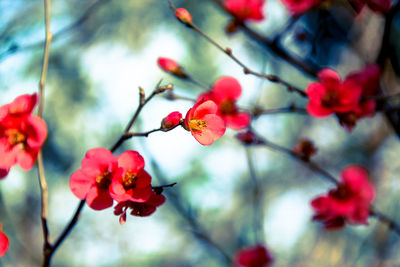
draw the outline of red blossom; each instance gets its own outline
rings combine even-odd
[[[218,108],[217,104],[210,100],[199,100],[187,113],[185,119],[185,128],[191,132],[191,133],[198,142],[203,145],[210,145],[216,140],[220,138],[225,132],[226,128],[224,120],[217,114]]]
[[[265,0],[224,0],[223,4],[226,10],[237,19],[240,21],[248,21],[246,20],[260,21],[264,19],[263,10],[263,5],[265,4]]]
[[[120,224],[124,224],[126,221],[126,213],[128,208],[132,209],[131,210],[131,215],[144,217],[145,216],[149,216],[155,212],[157,208],[158,207],[162,205],[165,201],[165,197],[161,194],[157,194],[153,192],[151,196],[147,201],[142,203],[130,201],[121,202],[116,205],[114,209],[114,214],[121,217],[120,218],[119,220]]]
[[[318,75],[320,82],[315,82],[308,85],[306,91],[309,98],[309,101],[307,105],[307,110],[312,116],[319,117],[324,117],[336,113],[345,113],[354,110],[357,106],[359,102],[362,90],[361,86],[352,80],[347,78],[344,82],[340,82],[340,77],[335,71],[328,69],[323,69]]]
[[[2,225],[0,222],[0,258],[5,255],[9,247],[9,241],[7,235],[2,232]]]
[[[183,23],[186,24],[191,23],[192,19],[192,17],[190,13],[185,9],[183,8],[177,8],[175,12],[175,17]]]
[[[187,76],[180,65],[174,60],[169,58],[161,57],[157,59],[157,62],[159,67],[164,71],[171,74],[181,78],[186,78]]]
[[[218,79],[214,84],[211,91],[204,93],[199,96],[198,100],[205,99],[214,101],[218,106],[218,115],[223,118],[227,126],[233,129],[238,130],[242,129],[250,125],[251,117],[248,112],[240,112],[236,106],[236,102],[241,95],[242,91],[241,85],[235,78],[228,76],[223,76]]]
[[[152,194],[151,177],[144,169],[145,162],[142,156],[138,152],[134,151],[126,151],[117,157],[118,163],[119,168],[115,176],[113,177],[110,188],[110,192],[113,199],[119,202],[127,201],[144,202],[148,200]]]
[[[375,196],[375,189],[372,183],[370,183],[368,179],[369,175],[367,170],[360,166],[356,165],[351,165],[344,169],[341,174],[342,182],[338,184],[337,188],[332,190],[327,194],[316,198],[312,200],[311,205],[315,212],[313,219],[317,221],[321,221],[326,229],[337,229],[343,227],[346,222],[353,224],[368,224],[367,221],[369,214],[369,208]]]
[[[81,200],[85,200],[90,208],[97,210],[101,210],[112,206],[113,202],[109,191],[109,187],[114,176],[115,176],[118,169],[118,164],[117,160],[110,151],[104,148],[97,148],[88,150],[81,164],[83,167],[72,174],[69,183],[72,193]]]
[[[236,267],[267,267],[272,265],[274,260],[273,259],[268,250],[262,245],[258,245],[250,247],[244,248],[238,251],[235,256],[234,263]]]
[[[171,113],[161,121],[161,128],[164,130],[168,130],[180,124],[181,123],[182,115],[180,112],[176,111]]]
[[[40,118],[31,114],[36,104],[37,98],[36,94],[31,95],[23,95],[16,98],[12,103],[4,105],[0,107],[0,158],[2,159],[0,163],[0,177],[4,177],[12,166],[19,164],[23,170],[29,170],[33,167],[39,151],[47,136],[47,127],[44,121]]]
[[[281,0],[286,7],[291,13],[295,15],[297,14],[301,14],[307,11],[320,3],[320,0]]]
[[[341,114],[337,114],[339,119],[340,123],[349,130],[352,130],[356,124],[358,120],[365,117],[372,116],[375,114],[376,105],[376,101],[372,99],[368,100],[368,98],[378,95],[380,88],[380,69],[378,65],[369,65],[363,69],[363,70],[351,73],[345,78],[359,84],[362,88],[362,94],[357,106],[351,111],[346,113]]]

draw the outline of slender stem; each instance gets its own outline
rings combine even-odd
[[[263,211],[261,201],[262,194],[260,186],[258,182],[257,176],[250,150],[251,148],[247,146],[245,148],[247,163],[249,170],[249,175],[251,179],[252,186],[253,210],[252,209],[253,215],[253,220],[255,239],[255,243],[262,243],[263,231],[262,223],[263,217]]]
[[[156,88],[148,98],[145,98],[144,92],[142,88],[140,86],[139,89],[139,105],[136,111],[131,119],[127,125],[123,133],[117,141],[111,148],[110,151],[113,152],[127,139],[126,136],[129,132],[129,131],[138,117],[141,111],[146,104],[155,96],[167,90],[169,90],[173,88],[174,87],[170,84],[166,86],[160,86],[161,81],[157,84]]]
[[[232,49],[228,48],[224,48],[214,40],[202,31],[196,26],[191,22],[186,22],[184,24],[195,31],[218,49],[222,52],[229,56],[233,61],[243,68],[244,73],[253,75],[260,78],[266,79],[271,82],[280,84],[285,86],[291,92],[295,92],[299,94],[304,97],[307,97],[307,94],[301,89],[300,89],[286,81],[283,80],[279,77],[275,75],[270,75],[256,72],[252,70],[248,67],[240,60],[233,54]],[[168,0],[169,4],[172,9],[176,11],[175,5],[169,0]]]
[[[49,247],[50,249],[49,235],[49,231],[47,222],[48,214],[48,188],[46,180],[43,160],[42,151],[40,150],[38,154],[37,162],[38,166],[38,170],[39,182],[41,194],[41,217],[43,236],[43,266],[47,266],[50,261]],[[44,50],[43,54],[42,67],[41,75],[39,83],[39,96],[38,113],[38,117],[43,118],[44,93],[45,85],[48,67],[50,46],[52,38],[52,35],[50,31],[50,0],[44,0],[45,36]]]
[[[300,155],[291,150],[271,142],[259,137],[262,141],[262,145],[272,149],[283,153],[293,157],[301,162],[307,166],[312,170],[317,173],[322,177],[338,186],[339,181],[332,175],[317,164],[313,162],[308,160]],[[390,218],[384,214],[376,210],[371,205],[370,210],[370,216],[378,219],[379,221],[388,225],[389,229],[400,235],[400,225]]]

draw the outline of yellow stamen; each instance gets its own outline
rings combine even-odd
[[[20,132],[16,129],[9,129],[6,133],[7,137],[8,135],[9,144],[12,146],[22,143],[25,143],[26,139],[25,135]]]
[[[96,182],[98,187],[106,189],[108,189],[110,184],[111,184],[111,173],[106,171],[106,172],[103,173],[98,175],[96,178]]]
[[[193,119],[189,121],[189,127],[194,131],[202,130],[206,128],[207,128],[207,124],[205,120],[199,120]]]
[[[134,188],[135,186],[136,181],[136,177],[137,177],[135,173],[127,172],[123,178],[122,181],[123,185],[125,188],[126,189]]]

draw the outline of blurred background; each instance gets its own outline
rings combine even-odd
[[[202,146],[185,129],[179,128],[167,133],[154,133],[148,138],[134,138],[126,142],[115,154],[131,149],[136,150],[144,156],[147,170],[153,177],[153,185],[177,182],[177,186],[164,190],[168,201],[149,217],[128,216],[126,225],[120,225],[112,208],[97,212],[85,206],[78,224],[53,257],[53,266],[229,266],[223,253],[200,237],[207,235],[231,258],[239,248],[261,243],[266,245],[275,258],[275,266],[400,266],[400,237],[371,217],[368,226],[348,226],[339,232],[325,232],[320,224],[311,221],[310,200],[333,186],[298,162],[280,153],[261,147],[244,148],[234,137],[237,132],[230,130],[210,147]],[[243,70],[229,58],[176,20],[166,0],[70,0],[66,1],[52,1],[51,28],[54,38],[51,47],[49,69],[45,95],[44,117],[50,131],[43,151],[49,191],[49,226],[52,240],[58,236],[71,217],[79,201],[71,192],[68,184],[70,175],[78,169],[86,150],[97,147],[110,148],[122,132],[138,104],[138,86],[143,86],[148,96],[162,78],[162,84],[174,83],[174,94],[194,98],[205,89],[164,74],[157,66],[157,58],[163,56],[175,59],[196,79],[209,86],[220,76],[229,75],[238,79],[244,89],[238,105],[245,107],[281,108],[294,103],[299,107],[305,107],[306,100],[278,85],[243,74]],[[399,140],[382,114],[360,121],[351,133],[342,128],[333,116],[322,120],[294,113],[260,116],[251,123],[256,132],[273,142],[291,149],[303,136],[312,140],[318,149],[315,161],[338,178],[342,169],[349,164],[361,164],[367,168],[377,189],[375,207],[400,223]],[[289,54],[309,65],[334,68],[344,77],[348,72],[361,69],[366,62],[374,61],[379,51],[384,19],[366,9],[356,18],[345,3],[335,3],[328,9],[314,10],[302,16],[289,28],[290,16],[279,0],[268,0],[265,8],[266,20],[248,26],[271,38],[278,36],[277,41]],[[17,95],[36,92],[40,75],[44,33],[43,16],[43,1],[0,0],[0,104],[10,103]],[[42,234],[40,220],[40,196],[36,169],[26,172],[15,166],[6,179],[0,182],[0,220],[10,240],[10,250],[0,261],[0,266],[41,266]],[[253,70],[277,75],[304,89],[313,78],[293,67],[241,32],[229,36],[223,31],[230,18],[214,1],[180,0],[174,4],[189,9],[197,26],[224,46],[228,47]],[[159,127],[162,118],[173,111],[179,111],[184,115],[194,103],[182,100],[170,101],[159,95],[146,106],[134,127],[134,131],[147,131]],[[390,65],[385,70],[383,83],[392,91],[396,90],[395,68]],[[259,207],[254,207],[254,184],[251,179],[249,167],[253,165],[261,198]],[[399,52],[399,35],[394,32],[392,38]],[[400,32],[400,18],[397,14],[394,31]],[[395,67],[398,59],[393,55],[392,63]]]

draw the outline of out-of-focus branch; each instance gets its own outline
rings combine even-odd
[[[72,31],[88,20],[94,13],[98,11],[101,6],[111,1],[112,0],[95,0],[83,13],[77,20],[53,34],[53,41],[66,34],[67,33]],[[40,41],[25,45],[13,44],[5,51],[0,54],[0,62],[8,56],[21,52],[41,48],[46,41],[45,39],[44,41]]]
[[[45,176],[44,163],[43,164],[42,150],[40,150],[38,154],[37,165],[38,163],[38,170],[39,182],[41,194],[41,217],[43,236],[43,266],[49,266],[50,262],[51,252],[50,253],[49,231],[47,222],[48,214],[48,187]],[[47,74],[49,58],[50,46],[52,38],[52,35],[50,31],[50,0],[44,0],[44,9],[45,17],[44,15],[45,25],[45,38],[42,67],[41,75],[39,83],[39,94],[38,113],[38,117],[42,118],[43,114],[44,95],[45,83]]]
[[[224,48],[214,40],[202,31],[195,25],[191,22],[185,22],[184,24],[195,31],[222,52],[229,56],[233,61],[243,68],[244,73],[253,75],[257,77],[265,79],[271,82],[280,84],[285,86],[289,91],[297,93],[304,97],[307,97],[307,94],[301,89],[295,86],[275,75],[264,74],[254,71],[249,68],[240,60],[234,55],[232,49],[228,48]],[[168,1],[171,8],[175,11],[177,9],[173,3],[169,0]]]
[[[192,232],[194,236],[204,242],[207,249],[212,248],[213,253],[215,251],[219,253],[224,259],[226,266],[231,266],[232,260],[228,253],[215,242],[207,232],[199,223],[189,211],[183,205],[184,201],[182,199],[177,188],[173,193],[168,193],[168,200],[174,207],[177,211],[190,226],[192,228]],[[151,165],[154,171],[155,175],[160,183],[167,183],[167,180],[164,175],[158,164],[151,158]]]
[[[312,77],[316,78],[319,71],[320,67],[312,63],[307,64],[300,59],[298,59],[291,55],[284,49],[279,45],[279,42],[273,40],[267,37],[262,35],[254,30],[248,27],[245,23],[242,22],[237,24],[243,31],[246,34],[251,38],[256,41],[269,50],[277,56],[283,60],[287,62],[301,71],[311,76]],[[213,0],[216,4],[220,6],[224,11],[226,11],[222,4],[221,0]]]

